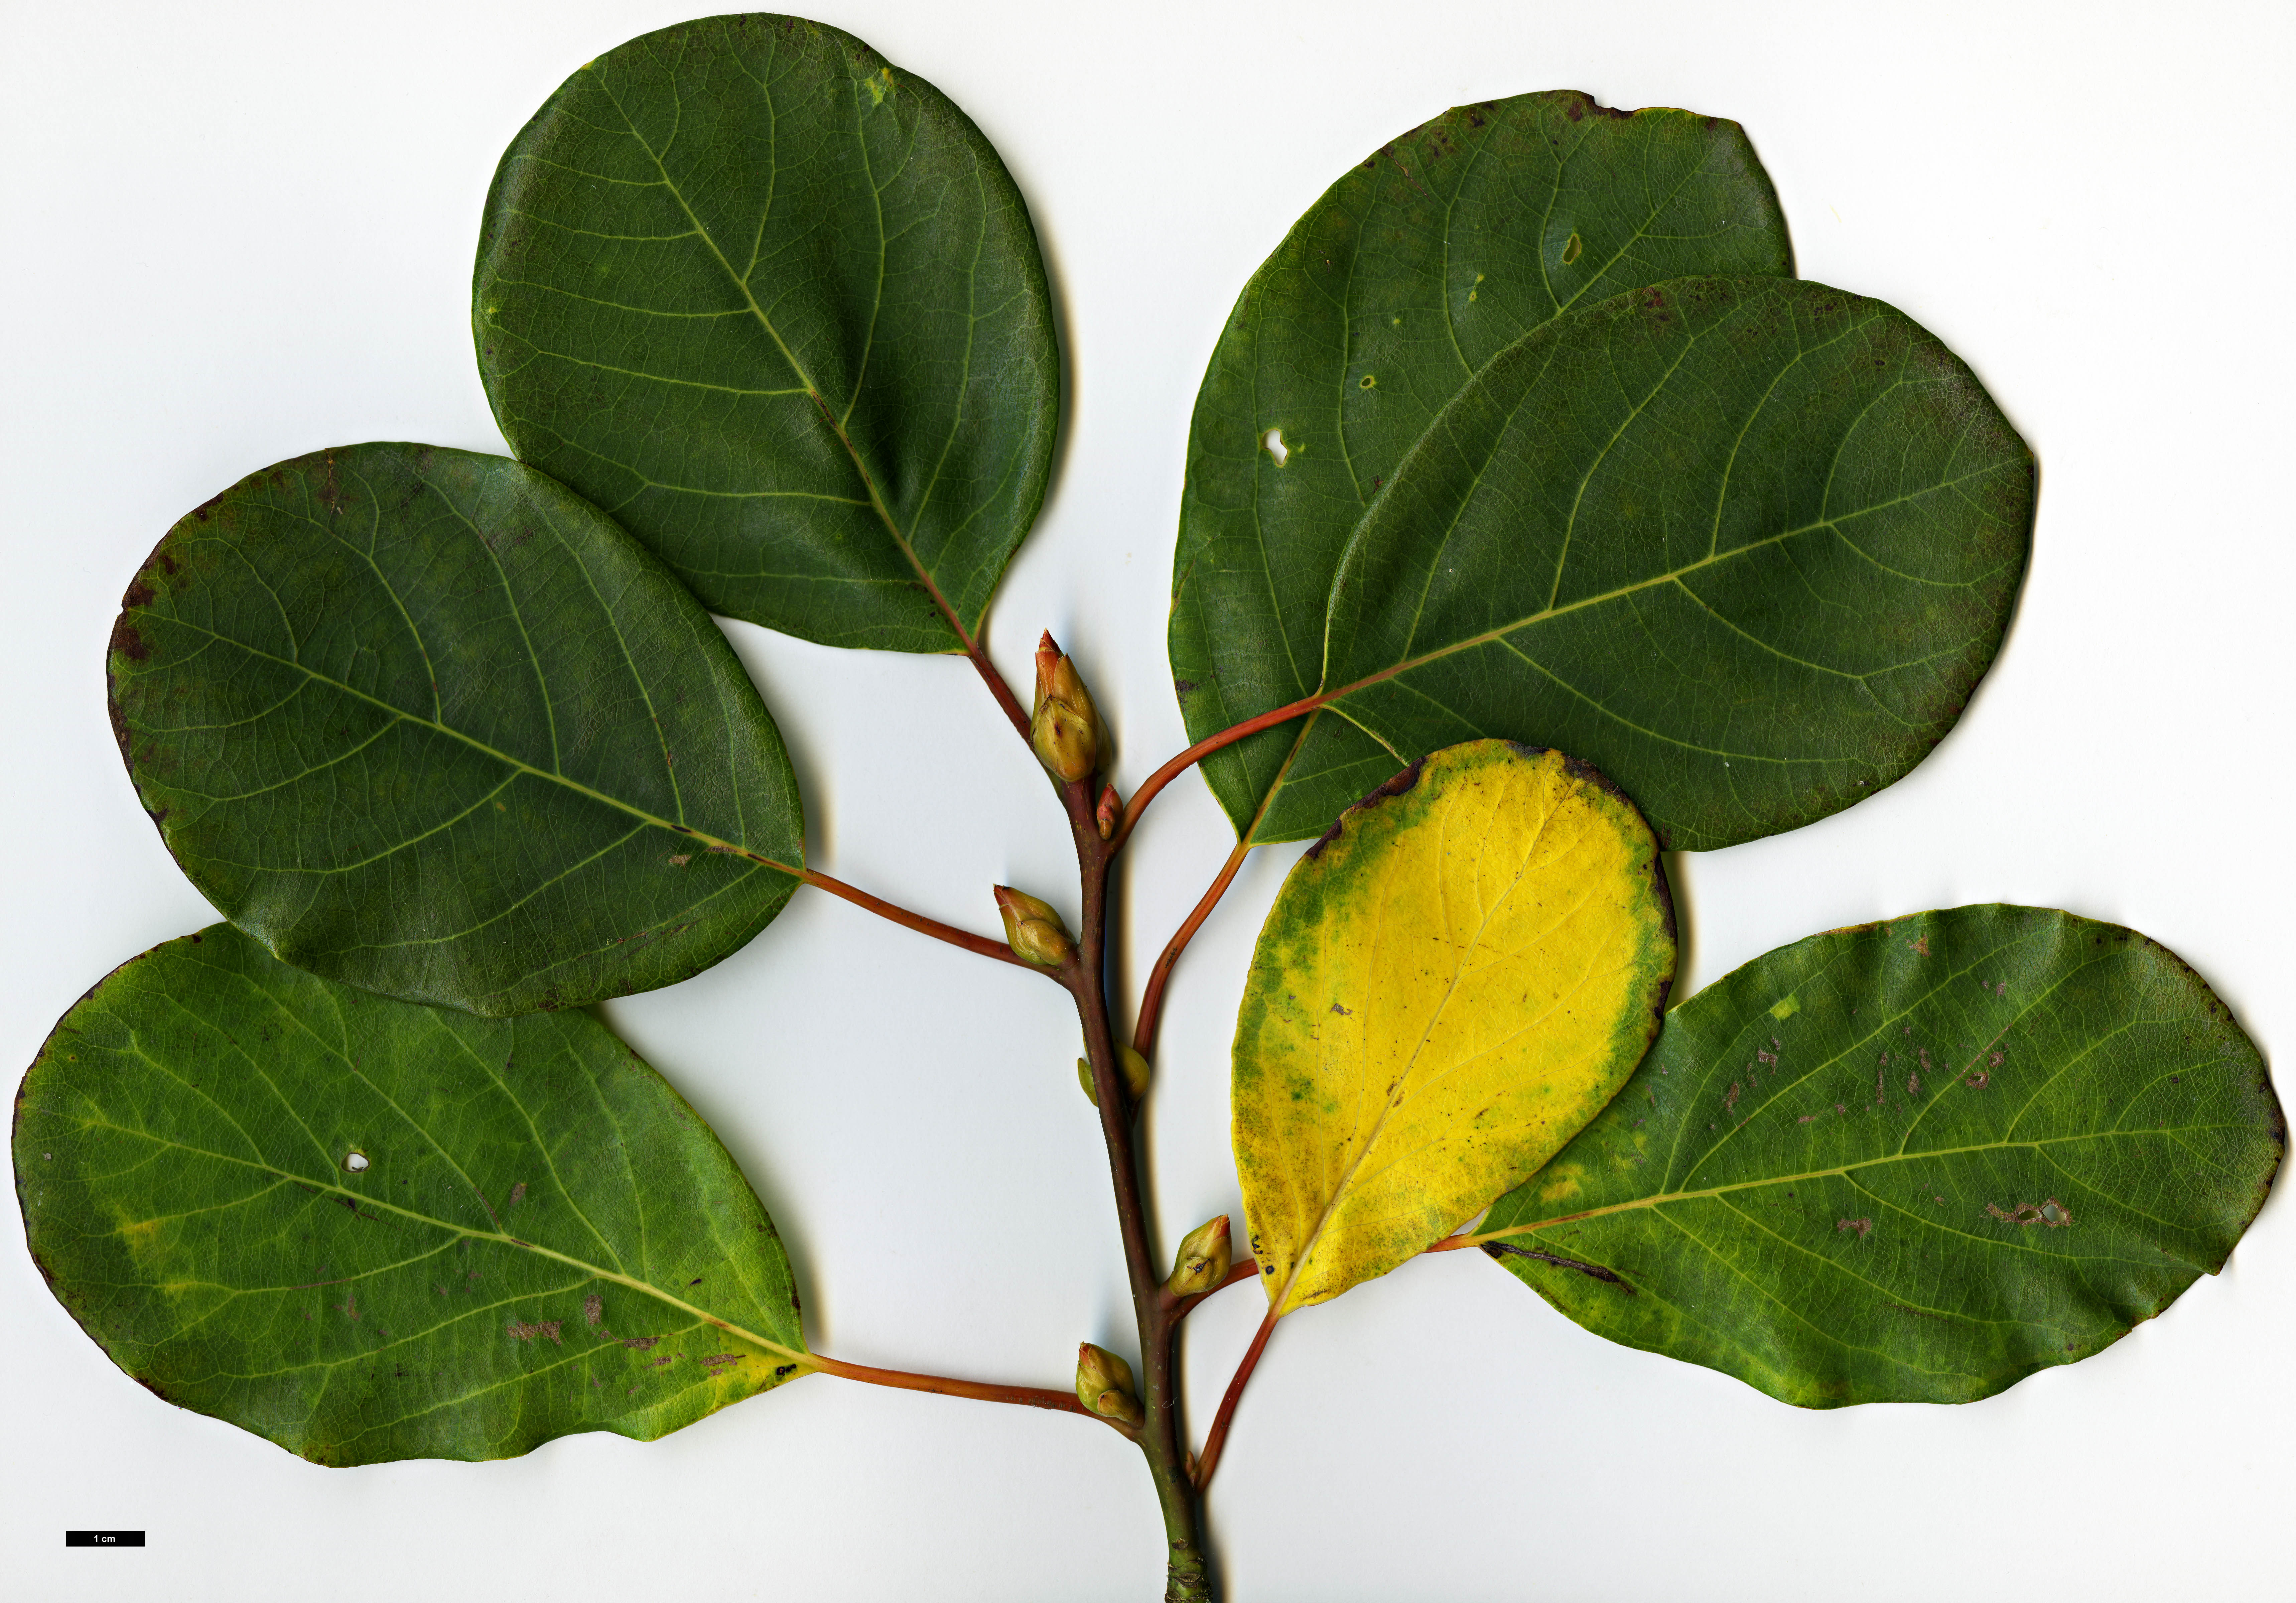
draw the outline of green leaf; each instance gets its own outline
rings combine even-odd
[[[1175,577],[1168,651],[1191,741],[1308,696],[1320,687],[1326,603],[1344,548],[1365,511],[1454,395],[1503,349],[1558,316],[1639,285],[1697,274],[1790,274],[1791,249],[1771,184],[1738,124],[1675,110],[1609,111],[1577,92],[1546,92],[1453,110],[1386,145],[1332,185],[1298,223],[1243,291],[1209,366],[1193,415]],[[1243,839],[1266,842],[1312,835],[1404,760],[1341,718],[1322,714],[1245,740],[1203,762],[1204,775]],[[1580,750],[1556,732],[1528,731],[1544,743]]]
[[[291,964],[387,994],[498,1015],[571,1006],[672,983],[740,947],[783,907],[802,870],[802,816],[795,779],[771,719],[717,627],[674,576],[606,518],[544,476],[507,459],[411,445],[372,444],[319,453],[255,473],[177,523],[130,587],[109,651],[114,729],[140,795],[183,868],[220,911]]]
[[[2132,931],[2052,910],[1980,905],[1817,935],[1754,959],[1669,1014],[1658,1044],[1617,1099],[1538,1174],[1496,1204],[1474,1238],[1572,1319],[1611,1339],[1721,1369],[1784,1402],[1816,1408],[1879,1401],[1956,1402],[1988,1396],[2040,1368],[2088,1357],[2166,1307],[2202,1272],[2216,1272],[2263,1202],[2285,1149],[2285,1122],[2257,1049],[2198,976],[2164,949]]]
[[[488,201],[472,309],[481,370],[498,422],[520,456],[593,498],[661,555],[715,611],[830,645],[938,652],[962,649],[1043,500],[1057,425],[1059,371],[1050,300],[1035,236],[1020,193],[980,129],[941,93],[834,28],[758,13],[698,20],[641,37],[586,64],[559,88],[505,152]]]
[[[1233,1081],[1234,1140],[1254,1259],[1275,1315],[1324,1301],[1407,1260],[1452,1231],[1539,1166],[1609,1100],[1655,1035],[1677,954],[1671,910],[1652,834],[1636,810],[1596,773],[1564,755],[1488,740],[1438,752],[1350,810],[1289,875],[1259,939],[1237,1023]]]
[[[559,1435],[597,1429],[651,1440],[808,1369],[790,1266],[772,1224],[725,1148],[673,1089],[598,1023],[575,1012],[499,1021],[384,999],[281,965],[226,924],[161,946],[116,970],[63,1016],[18,1095],[12,1152],[29,1245],[55,1295],[122,1369],[168,1402],[234,1423],[320,1464],[347,1465],[422,1456],[476,1459],[516,1456]]]
[[[1342,720],[1400,759],[1480,734],[1551,742],[1584,755],[1632,795],[1669,849],[1710,850],[1814,821],[1876,792],[1910,769],[1950,728],[1999,645],[2028,555],[2036,483],[2032,456],[1973,376],[1941,343],[1892,308],[1806,281],[1690,279],[1635,292],[1548,325],[1496,360],[1452,403],[1365,518],[1333,587],[1321,692],[1335,713],[1302,736],[1298,781],[1280,786],[1270,819],[1320,818],[1340,797],[1330,729]]]

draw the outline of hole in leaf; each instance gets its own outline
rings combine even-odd
[[[1370,374],[1365,374],[1359,382],[1359,388],[1367,390],[1375,386],[1375,376]]]
[[[359,1173],[367,1170],[370,1165],[369,1159],[362,1153],[355,1149],[347,1154],[343,1161],[343,1166],[348,1172]]]
[[[1263,436],[1261,443],[1280,468],[1284,465],[1290,453],[1282,437],[1280,428],[1269,428]]]
[[[1575,231],[1568,238],[1560,258],[1561,263],[1567,266],[1575,262],[1582,252],[1583,245],[1580,238]]]

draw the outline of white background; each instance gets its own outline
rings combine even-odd
[[[1063,313],[1071,409],[1052,499],[998,600],[995,653],[1017,684],[1039,626],[1073,645],[1120,735],[1126,791],[1184,741],[1163,660],[1165,606],[1191,399],[1227,306],[1292,219],[1355,160],[1447,104],[1556,86],[1739,119],[1777,183],[1803,275],[1895,302],[1971,360],[2044,464],[2033,564],[2008,646],[1957,730],[1908,780],[1800,833],[1680,862],[1693,987],[1777,944],[1845,923],[1981,900],[2049,904],[2140,927],[2195,964],[2270,1053],[2292,1029],[2288,825],[2291,15],[2282,5],[1362,4],[817,2],[817,12],[949,92],[1000,148],[1033,209]],[[253,468],[328,445],[394,438],[500,451],[469,348],[466,293],[482,197],[500,149],[566,73],[693,0],[135,5],[12,2],[0,64],[4,514],[0,1062],[28,1065],[56,1015],[119,960],[211,920],[139,810],[106,727],[101,656],[122,588],[173,520]],[[2276,1197],[2226,1270],[2102,1356],[1969,1407],[1795,1411],[1723,1377],[1592,1337],[1476,1254],[1426,1260],[1284,1324],[1241,1413],[1210,1515],[1232,1599],[2245,1599],[2295,1596],[2284,1538],[2296,1493],[2296,1223]],[[120,1375],[48,1295],[11,1224],[0,1244],[0,1593],[21,1599],[600,1597],[1080,1600],[1155,1596],[1161,1538],[1141,1463],[1115,1435],[1075,1418],[808,1378],[649,1446],[590,1434],[507,1462],[317,1469],[231,1426],[167,1407]],[[1072,1075],[1074,1024],[1054,989],[804,892],[758,941],[702,978],[602,1011],[717,1124],[790,1242],[820,1349],[876,1364],[1063,1385],[1078,1338],[1131,1345],[1103,1153]],[[730,626],[790,741],[805,782],[816,865],[955,922],[993,930],[990,882],[1072,888],[1068,844],[1045,785],[961,662],[831,651]],[[1258,853],[1179,971],[1151,1116],[1163,1239],[1238,1202],[1226,1145],[1226,1049],[1252,934],[1297,847]],[[1230,836],[1196,780],[1159,803],[1131,853],[1132,984],[1218,865]],[[1198,1431],[1259,1311],[1239,1289],[1195,1317],[1188,1354]],[[146,1527],[142,1552],[62,1550],[62,1529]]]

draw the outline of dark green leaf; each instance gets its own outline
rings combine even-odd
[[[2036,481],[2031,454],[1965,366],[1933,337],[1889,306],[1800,280],[1692,279],[1633,292],[1547,325],[1493,362],[1441,416],[1365,520],[1334,585],[1324,670],[1335,711],[1404,758],[1481,733],[1552,742],[1590,760],[1635,799],[1670,847],[1711,849],[1813,821],[1874,793],[1909,770],[1950,728],[2005,630],[2028,548]],[[1320,722],[1303,740],[1302,768],[1325,769]]]
[[[130,588],[109,653],[114,726],[141,797],[185,872],[219,909],[289,963],[388,994],[499,1015],[570,1006],[673,983],[740,947],[786,902],[802,867],[802,818],[795,779],[771,719],[717,627],[675,577],[592,506],[512,460],[416,446],[374,444],[316,454],[253,474],[176,525]]]
[[[1365,509],[1450,399],[1500,351],[1561,314],[1636,286],[1695,274],[1788,274],[1791,251],[1771,185],[1738,124],[1673,110],[1607,111],[1579,93],[1553,91],[1454,110],[1384,147],[1325,192],[1246,286],[1212,358],[1193,414],[1168,648],[1191,740],[1309,695],[1320,686],[1327,597],[1345,546]],[[1404,761],[1341,719],[1323,714],[1254,737],[1204,761],[1204,774],[1242,837],[1264,842],[1312,835]],[[1281,775],[1288,793],[1260,816]],[[1284,448],[1281,464],[1266,441],[1274,430]],[[1314,751],[1298,749],[1308,728],[1318,736]]]
[[[577,1012],[495,1021],[377,998],[282,965],[221,924],[123,965],[64,1015],[19,1095],[12,1151],[29,1247],[58,1297],[122,1369],[169,1402],[241,1426],[321,1464],[345,1465],[422,1456],[476,1459],[514,1456],[560,1435],[596,1429],[651,1440],[808,1369],[791,1269],[771,1223],[726,1151],[672,1088],[601,1026]]]
[[[826,644],[931,652],[961,649],[1044,498],[1057,420],[1058,363],[1046,283],[1025,204],[991,146],[966,116],[928,82],[890,66],[851,35],[800,19],[761,14],[704,19],[641,37],[588,63],[563,84],[506,151],[488,200],[473,293],[480,367],[499,423],[520,456],[596,501],[667,559],[714,610]]]
[[[1758,958],[1669,1014],[1657,1046],[1611,1105],[1538,1174],[1496,1204],[1475,1237],[1565,1314],[1613,1340],[1722,1369],[1784,1401],[1812,1408],[1880,1401],[1960,1402],[1995,1393],[2039,1368],[2088,1357],[2166,1307],[2202,1272],[2216,1272],[2260,1206],[2285,1149],[2285,1123],[2257,1049],[2201,979],[2167,950],[2132,931],[2051,910],[1980,905],[1818,935]]]

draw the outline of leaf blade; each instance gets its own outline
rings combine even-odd
[[[806,1352],[790,1267],[771,1223],[726,1150],[670,1087],[598,1024],[575,1012],[495,1021],[381,999],[278,963],[242,933],[220,924],[132,959],[91,991],[58,1024],[20,1091],[12,1142],[28,1239],[53,1292],[121,1369],[171,1402],[237,1424],[322,1464],[516,1456],[561,1434],[598,1429],[649,1441],[804,1371]]]
[[[1048,288],[1025,203],[993,149],[963,111],[926,81],[895,69],[850,34],[800,19],[759,14],[701,19],[631,39],[572,74],[505,152],[490,192],[473,287],[473,330],[489,401],[517,453],[605,507],[671,564],[715,611],[826,644],[926,652],[959,651],[979,630],[996,583],[1043,502],[1057,423],[1059,374]]]
[[[172,853],[209,900],[286,961],[384,993],[495,1014],[570,1006],[675,982],[736,949],[781,909],[803,867],[802,815],[794,775],[771,718],[719,632],[676,580],[600,514],[545,478],[503,457],[380,443],[314,454],[253,474],[177,523],[129,588],[109,653],[111,703],[125,761]]]
[[[2041,1368],[2088,1357],[2166,1307],[2201,1273],[2217,1271],[2265,1197],[2285,1147],[2285,1122],[2255,1047],[2191,969],[2137,933],[2052,910],[1980,905],[1815,936],[1756,959],[1676,1009],[1652,1055],[1618,1099],[1539,1173],[1494,1206],[1477,1239],[1543,1248],[1614,1273],[1634,1292],[1515,1256],[1502,1261],[1561,1311],[1599,1335],[1723,1370],[1787,1402],[1819,1408],[1875,1401],[1964,1402],[1992,1394]]]
[[[2030,452],[1963,363],[1894,308],[1804,280],[1687,280],[1622,296],[1538,331],[1496,361],[1454,402],[1361,527],[1334,587],[1324,673],[1333,706],[1399,752],[1480,734],[1544,734],[1570,744],[1628,789],[1671,849],[1708,850],[1815,820],[1883,788],[1919,761],[1954,723],[2006,631],[2029,548],[2036,474]]]
[[[1322,686],[1323,630],[1331,586],[1353,530],[1443,406],[1504,348],[1566,311],[1640,284],[1695,273],[1791,274],[1792,254],[1773,188],[1738,124],[1664,108],[1612,112],[1577,92],[1547,92],[1453,110],[1384,146],[1320,196],[1245,287],[1210,361],[1192,421],[1168,652],[1192,742],[1310,695]],[[1271,842],[1310,836],[1402,760],[1343,719],[1318,715],[1316,769],[1342,769],[1287,806],[1279,779],[1306,732],[1295,725],[1267,731],[1205,760],[1205,777],[1243,839]],[[1285,444],[1281,463],[1263,441],[1272,428]]]
[[[1449,1233],[1554,1151],[1608,1100],[1653,1036],[1675,958],[1672,917],[1652,840],[1632,806],[1588,769],[1559,754],[1485,741],[1437,753],[1353,809],[1288,878],[1259,941],[1239,1016],[1234,1054],[1234,1138],[1251,1246],[1272,1310],[1280,1317],[1390,1270]]]

